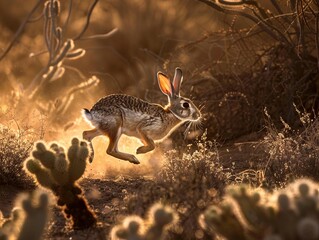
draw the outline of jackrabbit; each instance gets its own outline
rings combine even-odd
[[[136,164],[140,163],[138,159],[133,155],[118,151],[118,142],[122,134],[135,137],[140,139],[144,145],[136,149],[137,154],[145,153],[153,150],[155,147],[154,141],[159,141],[164,139],[178,127],[183,123],[189,121],[198,121],[201,117],[201,113],[191,100],[180,96],[180,88],[183,78],[181,68],[176,68],[174,77],[172,83],[168,77],[161,72],[157,73],[158,84],[161,90],[168,98],[168,104],[164,107],[158,104],[150,103],[132,96],[120,94],[110,95],[100,99],[92,108],[91,110],[83,109],[83,116],[96,128],[83,132],[83,138],[91,143],[92,153],[90,159],[92,162],[94,153],[91,141],[95,137],[101,135],[106,135],[109,139],[109,145],[107,149],[107,154],[126,161]]]

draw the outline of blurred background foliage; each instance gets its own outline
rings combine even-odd
[[[60,11],[55,24],[61,26],[64,41],[76,38],[83,28],[88,20],[89,9],[95,4],[88,27],[82,37],[74,41],[75,47],[85,49],[85,55],[75,61],[66,60],[64,74],[56,81],[48,81],[37,98],[32,101],[30,106],[24,101],[19,113],[25,109],[29,112],[35,105],[46,115],[49,107],[44,105],[50,104],[56,109],[61,102],[63,98],[72,87],[85,81],[94,75],[100,80],[97,87],[80,91],[64,116],[51,116],[50,123],[64,126],[67,122],[79,116],[80,108],[89,107],[102,96],[113,93],[126,93],[146,98],[146,93],[150,90],[158,92],[155,74],[178,45],[193,41],[205,31],[212,29],[215,24],[207,19],[207,15],[214,17],[213,13],[200,4],[188,1],[79,1],[70,0],[61,2]],[[40,71],[46,68],[48,60],[48,52],[46,48],[44,24],[45,15],[43,8],[45,1],[26,2],[17,0],[12,2],[0,1],[1,21],[0,26],[2,33],[0,44],[2,54],[35,4],[39,5],[32,15],[10,51],[1,61],[1,81],[0,89],[3,102],[11,106],[16,104],[25,93],[37,74],[45,74]],[[117,31],[109,37],[93,36],[106,33],[112,30]],[[194,11],[186,11],[192,7]],[[17,10],[17,5],[22,6]]]
[[[208,138],[228,140],[262,129],[264,125],[265,107],[276,125],[282,125],[280,117],[294,128],[300,126],[300,120],[294,106],[310,112],[317,109],[318,47],[318,18],[316,14],[318,7],[317,2],[304,0],[292,1],[255,1],[163,0],[159,1],[141,0],[80,1],[76,0],[61,1],[59,13],[55,20],[63,35],[60,42],[54,43],[57,56],[69,38],[74,40],[74,51],[84,50],[86,53],[74,59],[63,58],[62,64],[56,66],[63,69],[57,79],[47,81],[35,97],[30,98],[29,90],[36,77],[48,76],[50,62],[45,39],[46,31],[44,25],[45,20],[44,1],[31,1],[14,0],[0,2],[0,43],[1,55],[11,42],[22,23],[26,23],[24,28],[11,49],[1,60],[0,69],[0,91],[2,102],[2,113],[15,108],[21,117],[27,115],[35,110],[48,117],[49,126],[63,127],[67,129],[75,124],[80,117],[80,110],[84,107],[91,107],[99,98],[111,93],[127,93],[151,101],[165,104],[165,97],[157,90],[156,71],[161,70],[172,76],[174,67],[180,66],[184,72],[183,94],[192,99],[201,106],[204,118],[203,127],[208,129]],[[35,5],[39,5],[26,22],[26,17]],[[89,26],[85,27],[89,19]]]

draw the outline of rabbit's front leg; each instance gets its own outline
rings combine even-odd
[[[136,151],[137,155],[138,154],[146,153],[155,149],[155,144],[153,140],[147,136],[145,132],[140,128],[137,128],[137,131],[140,136],[140,138],[144,146],[139,147]]]

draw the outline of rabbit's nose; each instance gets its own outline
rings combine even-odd
[[[200,116],[200,114],[196,112],[195,111],[192,115],[193,120],[194,119],[198,119]]]

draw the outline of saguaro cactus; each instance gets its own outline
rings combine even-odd
[[[155,204],[150,210],[148,219],[144,221],[143,219],[137,216],[129,216],[124,220],[122,225],[115,226],[112,230],[112,240],[120,239],[131,240],[161,240],[165,235],[165,233],[168,227],[173,224],[176,219],[175,213],[173,212],[171,208],[164,206],[160,204]]]
[[[89,227],[96,223],[96,217],[88,205],[80,187],[76,181],[80,179],[84,172],[86,167],[86,162],[89,152],[86,142],[80,142],[77,138],[73,138],[66,155],[63,147],[62,147],[55,143],[51,144],[49,148],[42,142],[37,142],[35,145],[35,149],[32,153],[33,158],[26,160],[25,164],[25,168],[34,178],[38,184],[52,191],[57,197],[57,203],[63,210],[65,217],[72,220],[73,228],[77,228],[81,229]]]

